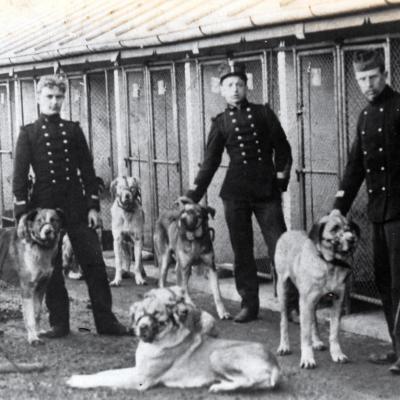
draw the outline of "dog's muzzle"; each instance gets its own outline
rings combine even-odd
[[[58,233],[53,226],[49,223],[45,223],[45,224],[41,226],[38,233],[37,234],[35,230],[31,230],[31,236],[32,240],[36,242],[43,247],[47,247],[48,248],[53,247],[58,238]]]

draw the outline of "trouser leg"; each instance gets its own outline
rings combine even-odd
[[[394,311],[391,292],[392,284],[390,265],[388,254],[388,250],[385,233],[384,224],[373,224],[373,239],[374,261],[374,268],[375,282],[382,301],[383,310],[390,336],[392,339],[393,346],[395,346],[394,335],[393,337],[394,325]]]
[[[384,224],[385,234],[387,245],[391,279],[391,296],[393,311],[393,334],[395,346],[398,352],[400,352],[400,323],[398,315],[400,311],[399,307],[400,293],[400,220],[395,221],[390,221]]]
[[[99,333],[103,333],[108,332],[117,321],[116,317],[112,312],[112,301],[111,292],[106,272],[106,267],[103,258],[100,244],[96,232],[84,225],[80,225],[72,228],[68,231],[73,249],[77,259],[82,268],[84,276],[88,289],[89,296],[91,303],[96,328]]]
[[[248,202],[229,200],[224,200],[224,204],[225,216],[228,227],[231,243],[234,255],[234,270],[235,282],[237,290],[242,299],[242,308],[247,307],[258,313],[259,308],[258,287],[259,287],[256,267],[253,250],[253,233],[251,216],[252,212]]]
[[[273,268],[276,244],[279,238],[286,230],[286,225],[284,219],[281,201],[280,197],[266,201],[254,203],[253,206],[253,210],[262,233],[263,237],[268,249],[269,258],[271,259],[272,267]],[[287,307],[288,311],[299,309],[299,295],[297,289],[290,279],[288,279],[286,284],[287,286],[286,290],[287,296]]]

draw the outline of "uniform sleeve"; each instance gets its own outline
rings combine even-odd
[[[83,182],[87,203],[88,209],[95,209],[98,211],[100,210],[100,206],[98,192],[98,184],[97,182],[93,164],[93,159],[91,154],[85,137],[83,132],[78,123],[76,123],[75,128],[75,133],[77,138],[78,150],[78,167],[81,173],[81,177]]]
[[[365,169],[364,169],[359,130],[357,130],[357,135],[351,147],[347,164],[345,168],[344,175],[340,184],[338,192],[336,194],[333,208],[339,209],[343,215],[347,214],[354,200],[365,177]]]
[[[15,151],[13,174],[12,189],[14,196],[14,215],[17,220],[23,214],[28,211],[28,181],[29,171],[32,160],[31,148],[28,133],[22,126],[17,141]]]
[[[266,117],[274,150],[274,161],[279,185],[283,191],[286,190],[290,177],[290,173],[292,165],[292,160],[291,147],[288,141],[285,133],[277,117],[270,107],[266,103],[265,107]]]
[[[203,197],[213,177],[221,162],[225,144],[225,138],[219,127],[218,120],[216,117],[212,122],[211,128],[208,137],[204,158],[199,171],[195,179],[195,189],[187,191],[186,195],[194,201],[197,202]]]

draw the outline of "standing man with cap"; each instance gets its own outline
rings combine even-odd
[[[387,74],[383,60],[377,50],[356,51],[353,63],[356,79],[361,90],[369,103],[362,111],[358,119],[356,136],[351,148],[343,178],[333,206],[344,214],[348,212],[364,179],[365,179],[368,196],[368,217],[372,224],[373,240],[375,281],[382,300],[384,313],[393,345],[394,351],[386,354],[374,354],[370,356],[369,361],[380,364],[397,362],[389,369],[394,373],[400,373],[400,362],[398,358],[400,349],[400,326],[396,312],[398,308],[400,296],[400,111],[400,94],[394,91],[386,82]]]
[[[242,299],[241,310],[234,320],[238,322],[247,322],[257,318],[259,310],[259,289],[257,273],[253,250],[252,213],[256,217],[269,251],[270,260],[273,260],[277,240],[286,229],[281,202],[281,193],[287,190],[292,162],[291,149],[284,132],[277,118],[269,106],[249,103],[246,98],[247,90],[247,78],[244,65],[223,63],[219,68],[220,86],[221,94],[227,102],[227,108],[213,119],[203,162],[195,180],[195,188],[187,192],[188,197],[197,202],[203,197],[220,163],[225,147],[230,157],[230,163],[220,193],[222,198],[234,256],[234,272],[236,287]]]
[[[128,329],[119,323],[111,310],[111,295],[100,245],[95,229],[100,224],[98,186],[93,165],[93,160],[83,133],[78,123],[60,119],[60,111],[65,97],[66,83],[58,76],[42,76],[37,87],[37,96],[41,114],[38,120],[21,128],[16,145],[13,180],[13,193],[15,197],[14,215],[18,219],[23,214],[36,207],[47,208],[59,208],[64,211],[66,224],[65,229],[68,234],[78,261],[83,270],[89,293],[97,332],[101,334],[122,335],[129,333]],[[45,337],[52,338],[65,336],[70,332],[69,315],[69,301],[62,271],[61,254],[60,250],[46,293],[46,302],[49,312],[50,330],[41,335]],[[28,193],[30,168],[34,171],[35,179],[30,199]]]

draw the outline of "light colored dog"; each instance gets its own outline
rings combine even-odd
[[[0,229],[0,280],[11,283],[19,283],[22,296],[22,310],[29,343],[35,345],[43,343],[39,336],[42,301],[46,290],[47,284],[55,265],[55,260],[59,247],[60,233],[63,222],[63,215],[61,211],[49,209],[36,209],[20,217],[17,228]]]
[[[322,296],[329,294],[333,295],[333,307],[331,313],[330,336],[329,335],[330,352],[333,362],[345,363],[348,359],[341,349],[339,341],[339,334],[341,310],[345,292],[345,282],[351,271],[351,267],[344,261],[352,254],[359,239],[359,227],[348,220],[337,210],[333,210],[329,215],[322,218],[318,223],[313,226],[309,235],[302,231],[289,231],[284,233],[278,241],[275,254],[275,266],[278,278],[277,285],[281,316],[281,336],[278,355],[290,354],[290,348],[288,332],[288,319],[286,305],[286,281],[290,278],[299,290],[301,341],[301,356],[300,367],[305,368],[314,368],[316,364],[314,357],[313,349],[322,350],[326,348],[319,337],[315,312],[316,306]]]
[[[192,269],[194,265],[206,268],[218,315],[220,319],[231,319],[230,315],[226,310],[222,300],[215,263],[215,256],[212,242],[214,230],[208,226],[208,215],[215,216],[215,210],[210,207],[204,207],[196,203],[185,197],[180,197],[177,202],[179,206],[179,210],[169,210],[161,214],[155,225],[154,238],[154,246],[157,259],[160,269],[159,287],[165,287],[167,275],[170,264],[175,264],[176,268],[177,284],[185,290],[187,302],[192,302],[190,298],[188,284]]]
[[[141,203],[141,194],[139,182],[135,177],[117,177],[111,184],[109,188],[114,199],[111,209],[112,229],[115,258],[115,275],[114,280],[110,283],[113,287],[121,285],[123,271],[129,272],[132,261],[134,257],[133,273],[137,285],[142,285],[146,283],[145,277],[146,275],[143,266],[142,257],[144,226],[144,212]]]
[[[74,375],[66,382],[69,386],[80,388],[88,388],[103,387],[133,389],[143,391],[160,384],[168,387],[183,388],[191,388],[207,386],[211,392],[219,392],[232,391],[239,389],[258,389],[271,388],[277,385],[280,377],[280,368],[274,355],[267,351],[262,344],[253,342],[219,339],[213,338],[198,329],[197,325],[192,329],[190,324],[177,323],[169,301],[165,302],[165,291],[161,289],[162,293],[155,290],[141,301],[133,304],[130,310],[136,335],[140,340],[136,353],[136,367],[104,371],[91,375]],[[197,312],[189,305],[189,320],[191,312]]]

